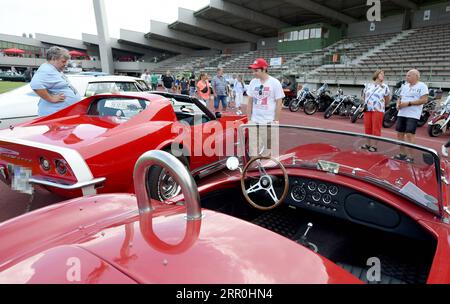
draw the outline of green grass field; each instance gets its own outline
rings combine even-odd
[[[0,94],[10,91],[14,89],[22,86],[26,84],[27,83],[21,82],[16,82],[0,81]]]

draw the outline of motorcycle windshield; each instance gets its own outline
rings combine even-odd
[[[271,134],[271,155],[280,160],[286,168],[301,168],[313,170],[324,171],[330,174],[343,175],[355,179],[361,180],[392,192],[421,207],[437,215],[443,215],[442,185],[440,161],[437,152],[431,149],[390,139],[340,131],[294,126],[281,125],[270,129],[267,134]],[[242,125],[240,131],[240,142],[245,144],[245,139],[256,130],[256,125]],[[243,149],[249,145],[241,145],[241,151],[246,159],[250,159],[249,150]],[[377,148],[377,152],[370,152],[362,147],[369,143]]]

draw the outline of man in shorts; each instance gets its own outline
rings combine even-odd
[[[415,145],[415,136],[418,122],[422,114],[423,106],[428,100],[428,89],[427,85],[420,81],[420,72],[415,69],[408,71],[406,78],[407,83],[402,88],[397,104],[398,114],[396,130],[398,133],[398,139]],[[413,155],[409,155],[404,147],[400,147],[400,154],[396,155],[394,158],[398,160],[403,160],[409,162],[414,162]]]

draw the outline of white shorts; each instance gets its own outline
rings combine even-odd
[[[241,105],[243,102],[243,97],[244,99],[243,93],[237,93],[235,96],[235,101],[236,107],[241,107]]]

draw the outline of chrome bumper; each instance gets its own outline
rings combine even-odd
[[[50,181],[36,178],[30,178],[29,181],[30,183],[45,186],[52,187],[65,190],[75,190],[97,185],[105,181],[107,179],[105,178],[99,178],[84,182],[80,182],[73,184],[64,184]]]

